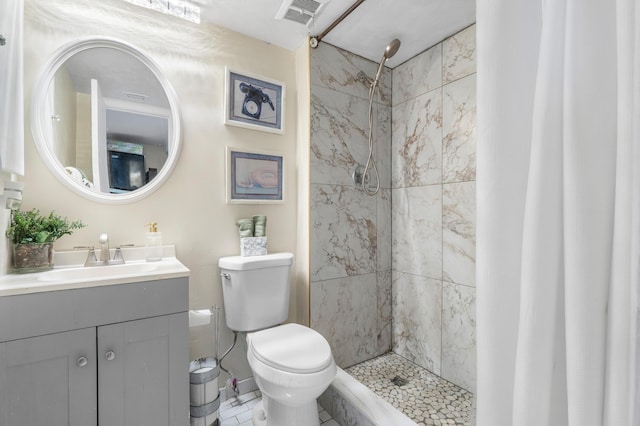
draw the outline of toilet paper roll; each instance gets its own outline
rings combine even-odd
[[[195,327],[199,326],[208,325],[211,323],[212,312],[208,309],[203,310],[189,310],[189,327]]]

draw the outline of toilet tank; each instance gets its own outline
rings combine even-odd
[[[290,286],[290,272],[293,261],[293,253],[278,253],[260,256],[234,256],[220,258],[218,263],[222,285],[226,323],[229,328],[236,331],[253,331],[270,327],[283,323],[288,317]]]

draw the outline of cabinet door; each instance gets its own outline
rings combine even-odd
[[[87,328],[78,330],[0,343],[0,426],[97,426],[97,412],[96,377],[97,371],[96,354],[96,328]]]
[[[186,312],[98,327],[98,349],[99,367],[98,374],[99,426],[183,426],[189,424],[189,405],[188,368],[189,360],[188,337],[188,316]]]

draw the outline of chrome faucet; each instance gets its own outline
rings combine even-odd
[[[98,266],[124,264],[125,262],[122,253],[121,246],[117,246],[115,250],[113,259],[110,258],[110,251],[107,234],[104,233],[99,236],[100,250],[100,258],[98,259],[95,252],[95,248],[91,246],[73,247],[76,249],[88,249],[87,257],[84,266]],[[131,244],[124,246],[132,246]]]

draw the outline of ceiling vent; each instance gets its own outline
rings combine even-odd
[[[308,26],[309,26],[318,15],[324,8],[329,1],[330,0],[285,0],[281,6],[275,18],[278,19],[285,19]]]

